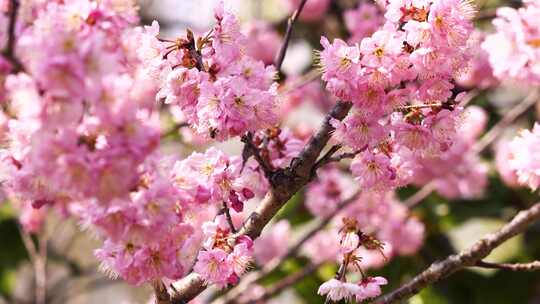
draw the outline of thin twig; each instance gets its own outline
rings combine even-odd
[[[10,0],[9,11],[9,15],[8,34],[6,46],[2,52],[2,55],[12,64],[14,71],[22,71],[23,67],[21,63],[15,54],[16,33],[16,29],[17,19],[19,7],[19,0]]]
[[[360,153],[366,150],[368,146],[366,145],[365,147],[359,150],[351,152],[345,152],[335,156],[331,156],[326,158],[323,157],[316,165],[317,169],[329,163],[335,162],[339,162],[345,159],[349,159],[353,158]]]
[[[313,69],[303,75],[297,80],[291,83],[286,83],[279,93],[281,95],[285,95],[310,83],[319,77],[321,73],[318,69]]]
[[[436,184],[432,181],[425,185],[413,195],[408,198],[404,201],[404,205],[411,209],[415,207],[427,197],[436,189],[435,185]]]
[[[22,227],[18,226],[19,232],[24,245],[27,252],[30,260],[33,264],[38,254],[37,249],[34,242],[31,237]]]
[[[180,129],[184,127],[188,127],[190,125],[186,122],[182,122],[184,123],[178,123],[176,124],[168,130],[162,133],[160,136],[162,139],[173,135],[177,134]]]
[[[342,145],[338,144],[331,147],[316,163],[314,167],[314,170],[316,170],[321,167],[330,162],[330,160],[335,153],[342,148]]]
[[[308,0],[302,0],[299,6],[288,20],[286,32],[281,47],[277,56],[275,60],[275,65],[277,72],[281,71],[281,67],[283,63],[293,31],[294,25],[296,21],[300,15],[307,1]]]
[[[35,298],[36,304],[45,304],[47,295],[47,273],[48,247],[48,234],[45,226],[38,238],[38,253],[35,260],[34,266],[35,284],[36,282],[35,291]]]
[[[232,219],[230,212],[230,210],[225,201],[223,201],[223,211],[226,217],[229,227],[233,233],[235,233],[237,232]]]
[[[524,211],[519,212],[512,220],[498,231],[490,234],[479,240],[471,247],[457,254],[451,255],[445,259],[434,263],[427,269],[397,289],[375,300],[373,304],[384,304],[395,303],[408,298],[416,294],[429,285],[435,283],[448,276],[466,267],[470,267],[474,266],[480,261],[487,256],[496,248],[510,238],[523,232],[532,224],[540,219],[540,203],[537,203],[530,208]]]
[[[244,276],[238,285],[230,289],[220,296],[221,297],[212,303],[214,304],[221,304],[225,303],[229,304],[233,300],[239,297],[240,295],[245,293],[253,283],[257,282],[269,275],[270,273],[284,264],[286,260],[296,255],[304,244],[330,223],[330,221],[346,207],[358,199],[361,192],[358,191],[349,198],[339,203],[334,210],[323,218],[312,228],[307,232],[293,244],[289,248],[285,254],[272,260],[265,265],[261,270],[249,273],[248,275]]]
[[[493,127],[475,144],[472,150],[473,152],[478,153],[482,151],[496,139],[504,130],[504,129],[514,121],[537,102],[539,98],[539,90],[535,89],[521,102],[504,115],[502,119]]]
[[[536,261],[528,263],[517,263],[513,264],[509,263],[494,263],[482,261],[478,261],[474,266],[475,267],[487,268],[492,269],[499,269],[513,271],[517,271],[515,272],[522,271],[529,272],[536,271],[540,271],[540,261]]]

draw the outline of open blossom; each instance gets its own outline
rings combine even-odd
[[[222,287],[226,285],[229,278],[233,273],[233,266],[227,258],[228,256],[224,250],[218,248],[216,249],[208,250],[204,250],[199,253],[197,260],[197,262],[194,267],[194,271],[200,274],[203,278],[209,282],[217,285]]]
[[[234,248],[232,253],[228,257],[229,263],[232,265],[234,273],[238,276],[240,276],[245,273],[248,269],[252,261],[252,244],[242,243],[238,243]]]
[[[335,302],[342,300],[350,300],[354,298],[361,292],[361,287],[355,284],[344,282],[336,279],[332,279],[326,282],[325,282],[319,287],[318,294],[321,295],[325,295],[331,300]]]
[[[385,130],[385,127],[368,115],[364,115],[361,113],[353,113],[346,118],[343,122],[335,120],[331,121],[336,129],[335,136],[339,138],[348,146],[356,150],[360,150],[368,148],[376,147],[381,142],[388,139],[389,134],[388,130]]]
[[[495,33],[488,35],[482,44],[482,48],[488,53],[490,62],[495,76],[502,80],[512,80],[532,84],[536,84],[540,83],[540,72],[539,68],[540,60],[540,34],[538,30],[540,27],[539,19],[540,13],[540,7],[536,1],[529,1],[524,4],[524,7],[517,9],[506,7],[499,8],[497,11],[497,17],[492,21],[495,28]]]
[[[380,285],[385,285],[389,282],[383,277],[377,276],[379,277],[370,277],[364,278],[360,281],[358,285],[360,286],[361,290],[357,293],[356,297],[356,301],[359,302],[379,296],[381,294],[381,290]]]
[[[358,155],[353,161],[351,165],[351,171],[358,181],[361,188],[381,190],[386,190],[392,187],[396,181],[396,174],[395,170],[391,165],[390,160],[386,155],[380,154],[374,154],[368,151],[366,151]]]
[[[536,123],[535,124],[532,130],[522,130],[517,137],[516,137],[508,144],[511,156],[509,163],[510,167],[515,171],[518,178],[518,182],[523,185],[526,185],[534,191],[540,186],[540,178],[539,157],[537,152],[540,146],[540,124]]]

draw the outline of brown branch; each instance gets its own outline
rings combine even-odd
[[[495,140],[504,130],[509,125],[525,112],[531,107],[536,104],[539,98],[539,90],[535,89],[527,95],[525,99],[521,102],[516,105],[502,117],[502,119],[485,134],[475,145],[472,150],[477,153],[481,152]]]
[[[178,123],[176,124],[168,130],[164,132],[160,135],[161,139],[177,134],[180,129],[186,127],[187,127],[190,125],[186,122],[182,122],[184,123]]]
[[[296,21],[300,15],[307,1],[308,0],[302,0],[299,6],[288,20],[286,32],[283,42],[275,60],[275,66],[277,71],[279,72],[283,63],[288,47],[292,34],[294,25]]]
[[[24,245],[27,252],[30,260],[33,264],[37,258],[38,255],[36,246],[30,235],[19,225],[18,226],[19,232]]]
[[[7,38],[7,42],[5,47],[3,51],[2,50],[2,55],[12,64],[14,71],[22,71],[23,67],[21,63],[15,54],[16,32],[17,17],[19,8],[19,0],[10,0],[9,11],[9,20],[7,32],[8,37]]]
[[[435,188],[435,183],[432,181],[425,185],[419,190],[415,192],[416,193],[409,197],[404,201],[404,205],[411,209],[415,207],[419,204],[434,191],[435,191],[436,187]]]
[[[226,217],[229,227],[230,228],[232,233],[236,233],[237,232],[233,222],[232,217],[230,213],[230,210],[226,202],[224,200],[223,202],[223,211]]]
[[[242,294],[246,292],[252,284],[259,281],[269,275],[273,271],[285,263],[286,260],[296,255],[300,249],[305,243],[316,235],[320,231],[329,224],[332,219],[344,208],[357,200],[360,194],[360,191],[357,192],[347,199],[341,202],[337,205],[335,210],[320,220],[318,224],[317,224],[307,232],[292,245],[289,248],[285,254],[270,261],[260,270],[249,274],[243,277],[239,285],[225,292],[225,294],[221,295],[219,299],[213,302],[215,304],[232,303],[233,300],[237,298]]]
[[[170,297],[167,291],[166,287],[161,280],[158,280],[151,283],[154,290],[155,298],[155,304],[165,304],[170,303]]]
[[[472,247],[457,254],[452,255],[441,261],[435,262],[427,269],[397,289],[388,294],[377,299],[372,303],[376,304],[384,304],[395,303],[408,298],[416,294],[421,290],[431,284],[435,283],[448,276],[466,267],[472,267],[487,256],[496,248],[509,239],[525,231],[528,226],[540,219],[540,203],[537,203],[530,208],[524,211],[519,212],[512,220],[498,231],[488,235],[476,242]]]
[[[264,228],[290,198],[312,179],[312,170],[321,152],[324,148],[329,140],[334,129],[330,122],[331,119],[341,120],[345,118],[352,107],[352,103],[348,102],[339,101],[325,118],[319,130],[310,140],[304,149],[297,158],[293,160],[288,168],[277,171],[272,177],[272,188],[266,195],[257,208],[243,224],[236,235],[237,236],[247,235],[253,240],[257,238]],[[203,278],[199,275],[195,273],[191,273],[184,278],[172,284],[176,290],[171,297],[171,303],[185,303],[192,299],[208,287]]]
[[[38,237],[38,253],[34,265],[35,278],[36,286],[36,295],[35,293],[36,300],[36,304],[45,304],[47,296],[47,277],[48,243],[48,235],[47,230],[45,227]]]
[[[252,155],[256,161],[261,169],[262,169],[265,176],[269,182],[272,182],[272,175],[275,173],[271,166],[263,156],[262,157],[261,150],[253,141],[253,135],[251,132],[247,132],[246,134],[242,136],[241,141],[245,144],[242,153],[243,163],[243,167],[248,160]]]
[[[342,148],[342,145],[338,144],[331,147],[316,163],[314,167],[314,170],[316,170],[321,167],[328,163],[330,163],[332,158],[334,154]]]
[[[526,271],[524,272],[540,271],[540,261],[536,261],[528,263],[517,263],[513,264],[509,263],[494,263],[482,261],[478,261],[474,266],[475,267],[487,268],[492,269],[499,269],[513,271]]]

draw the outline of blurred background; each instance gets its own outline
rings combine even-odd
[[[434,192],[423,200],[413,213],[427,226],[425,242],[418,254],[407,257],[397,257],[384,267],[373,272],[385,276],[391,284],[384,289],[389,291],[427,267],[432,262],[467,247],[487,233],[498,229],[518,211],[537,201],[539,196],[526,189],[513,189],[504,185],[494,168],[494,151],[487,148],[481,155],[489,169],[487,187],[479,197],[465,200],[450,200]],[[80,227],[74,219],[65,220],[52,213],[47,215],[46,228],[48,240],[46,265],[48,303],[147,303],[151,293],[148,287],[134,287],[108,277],[99,271],[99,266],[92,252],[100,243],[95,237]],[[534,273],[469,269],[457,273],[437,285],[429,287],[409,300],[411,304],[438,304],[467,303],[475,304],[540,303],[540,274]],[[7,202],[0,205],[0,303],[32,303],[34,296],[34,270],[25,246],[30,241],[19,233],[17,211]],[[319,49],[320,36],[349,38],[350,34],[344,24],[344,12],[357,6],[358,0],[331,0],[324,14],[312,20],[301,20],[296,26],[283,70],[290,77],[298,77],[312,69],[313,49]],[[146,25],[157,19],[162,29],[160,36],[173,37],[183,34],[186,27],[200,33],[208,29],[213,19],[214,0],[139,0],[141,20]],[[259,21],[267,21],[279,35],[283,35],[290,12],[285,0],[225,0],[227,6],[235,11],[246,25]],[[493,90],[479,92],[471,102],[485,109],[489,115],[487,128],[494,125],[508,109],[523,99],[527,90],[513,84],[504,84]],[[540,224],[536,223],[526,234],[514,238],[495,251],[488,260],[495,262],[526,262],[540,259]],[[323,299],[315,293],[319,285],[335,273],[337,265],[329,264],[323,266],[313,275],[302,280],[273,299],[271,303],[323,303]],[[303,204],[303,194],[298,194],[279,215],[278,219],[287,219],[291,226],[291,240],[305,231],[305,226],[312,218]],[[263,285],[270,285],[303,268],[309,262],[304,258],[292,258],[263,281]],[[519,1],[477,0],[476,4],[486,17],[477,21],[478,27],[489,30],[494,8],[505,5],[520,6]],[[532,122],[538,120],[540,105],[524,114],[507,133],[511,137],[519,127],[531,127]],[[302,108],[293,116],[297,123],[317,125],[323,113]],[[180,147],[172,140],[163,148],[171,152],[178,149],[187,154],[198,146]],[[400,198],[405,199],[414,194],[419,188],[412,186],[398,191]],[[242,147],[237,141],[221,144],[228,151],[238,153]]]

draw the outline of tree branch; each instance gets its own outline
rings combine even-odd
[[[288,22],[285,36],[279,52],[275,60],[275,65],[277,72],[281,71],[281,67],[283,63],[288,47],[291,38],[294,25],[296,21],[300,15],[307,1],[308,0],[302,0],[299,6],[288,20]]]
[[[473,266],[476,267],[486,268],[493,269],[499,269],[513,271],[526,271],[524,272],[540,271],[540,261],[536,261],[528,263],[518,263],[514,264],[506,263],[493,263],[481,261],[479,261]]]
[[[312,170],[322,150],[323,150],[335,129],[330,123],[331,119],[343,120],[346,117],[352,106],[352,102],[347,102],[339,101],[325,118],[319,130],[310,140],[299,156],[291,161],[291,165],[285,169],[279,170],[273,174],[271,183],[273,187],[266,195],[257,208],[249,217],[240,228],[235,237],[246,235],[254,240],[259,236],[264,228],[290,198],[312,179]],[[206,289],[206,284],[203,278],[199,275],[195,273],[191,273],[184,278],[174,283],[173,286],[176,291],[171,297],[171,303],[185,303],[192,299]]]
[[[504,130],[508,126],[531,107],[536,104],[539,98],[539,89],[535,89],[527,95],[524,100],[516,105],[502,117],[500,121],[487,132],[475,145],[472,150],[478,153],[482,151],[494,141]]]
[[[177,134],[181,128],[188,127],[189,127],[189,123],[185,122],[181,123],[177,123],[168,130],[164,132],[160,135],[161,139]]]
[[[220,296],[221,297],[212,303],[217,304],[231,303],[242,294],[246,292],[252,284],[259,281],[270,274],[273,271],[278,268],[288,259],[296,255],[302,246],[309,240],[330,223],[331,220],[344,208],[357,200],[361,192],[359,190],[348,199],[341,202],[337,205],[335,210],[323,218],[311,229],[307,232],[291,246],[285,254],[270,261],[259,271],[249,273],[248,275],[244,276],[238,285],[231,289],[225,292],[225,294]]]
[[[474,266],[480,261],[487,256],[497,247],[507,240],[516,235],[523,232],[529,225],[540,219],[540,203],[537,203],[530,208],[524,211],[519,212],[512,220],[498,231],[488,235],[476,242],[472,247],[457,254],[451,255],[444,260],[433,263],[430,267],[405,284],[390,293],[375,300],[373,304],[384,304],[395,303],[399,301],[410,297],[429,285],[437,282],[466,267]]]

